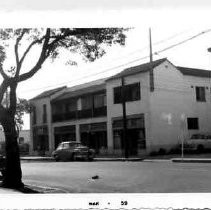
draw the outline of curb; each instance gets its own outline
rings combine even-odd
[[[180,159],[171,159],[172,162],[181,163],[211,163],[211,159],[184,159],[178,158]]]
[[[68,192],[62,189],[54,187],[44,186],[43,186],[32,184],[28,183],[30,184],[26,184],[25,186],[30,188],[32,190],[36,192],[37,193],[45,194],[49,194],[50,192],[50,194],[57,193],[68,193]]]
[[[54,161],[54,159],[50,157],[21,157],[20,159],[24,161]]]
[[[170,162],[173,160],[169,159],[144,159],[143,162]]]
[[[138,161],[142,161],[145,159],[141,158],[94,158],[93,162],[94,161],[124,161],[122,162],[126,161],[130,161],[133,162]]]

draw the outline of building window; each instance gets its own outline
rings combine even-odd
[[[125,101],[127,102],[131,101],[135,101],[140,100],[140,83],[135,83],[133,84],[125,85],[124,91],[125,97]],[[119,87],[115,87],[114,90],[114,104],[116,104],[121,103],[122,99],[121,101],[122,96],[121,91],[122,93],[122,88],[121,86]]]
[[[43,123],[46,123],[47,121],[47,113],[46,104],[44,104],[43,107]]]
[[[24,137],[19,137],[19,144],[23,144],[24,142]]]
[[[90,96],[85,96],[81,98],[81,109],[84,110],[92,109],[92,97]]]
[[[199,129],[198,118],[187,118],[188,131],[189,130],[198,130]]]
[[[97,108],[106,106],[106,95],[104,94],[96,94],[98,95],[94,95],[94,108]]]
[[[206,100],[205,93],[205,87],[200,87],[196,86],[196,101],[203,102],[207,101]]]
[[[70,99],[70,101],[68,101],[67,105],[66,103],[66,111],[69,112],[73,112],[77,110],[77,100],[75,99]]]

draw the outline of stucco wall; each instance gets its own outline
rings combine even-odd
[[[49,154],[51,153],[52,149],[52,148],[54,144],[52,136],[51,116],[51,111],[50,98],[45,98],[43,99],[42,99],[31,101],[31,104],[36,107],[36,124],[34,124],[32,123],[33,119],[32,115],[34,114],[32,112],[30,115],[30,129],[31,127],[30,138],[32,139],[30,143],[30,154],[32,155],[37,154],[37,153],[33,151],[33,127],[40,126],[48,125],[48,129],[49,147]],[[47,120],[47,122],[45,123],[43,123],[43,105],[46,104]]]
[[[158,66],[154,70],[154,74],[155,88],[154,92],[151,93],[150,100],[151,117],[150,122],[151,129],[150,140],[149,138],[150,144],[148,150],[151,151],[156,150],[160,148],[170,148],[174,145],[178,144],[181,139],[181,116],[185,109],[183,109],[187,106],[184,102],[185,92],[184,93],[185,85],[183,81],[183,76],[172,64],[167,61]]]
[[[151,144],[149,150],[151,151],[156,150],[160,148],[165,148],[169,149],[181,142],[182,134],[185,139],[189,138],[192,133],[207,131],[211,131],[211,118],[210,107],[211,103],[210,86],[209,79],[184,75],[171,64],[171,63],[167,61],[155,68],[154,72],[155,82],[155,91],[151,95],[150,99],[151,115],[151,119],[150,123],[151,127]],[[195,86],[208,86],[209,88],[206,93],[207,102],[197,102],[196,99]],[[187,117],[199,117],[199,130],[187,130]],[[185,120],[180,119],[183,114],[185,116]]]
[[[211,132],[211,86],[210,79],[208,78],[197,77],[191,76],[184,76],[184,79],[190,91],[190,94],[186,95],[184,101],[187,105],[186,109],[186,113],[187,117],[198,117],[199,119],[199,130],[189,130],[188,133],[189,135],[193,133],[204,132]],[[207,88],[205,88],[206,96],[206,102],[197,102],[196,99],[195,86],[203,86]]]

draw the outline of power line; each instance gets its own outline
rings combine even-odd
[[[162,40],[155,42],[152,43],[153,46],[161,44],[166,42],[172,39],[174,39],[174,38],[179,36],[187,32],[189,32],[189,30],[184,30],[186,31],[183,31],[179,33],[177,33],[171,36],[166,38],[167,39],[162,39]],[[144,48],[137,50],[127,54],[126,56],[134,54],[138,52],[141,52],[145,50],[146,49],[148,49],[148,46],[145,46]]]
[[[150,57],[149,56],[148,54],[147,56],[141,57],[120,65],[106,69],[103,71],[96,73],[85,76],[79,78],[73,79],[75,80],[70,80],[66,82],[56,84],[34,89],[23,91],[21,92],[30,92],[34,91],[48,88],[57,86],[62,85],[68,84],[75,81],[87,78],[101,74],[112,71],[113,70],[119,68],[124,67],[133,63],[143,60]],[[154,55],[158,55],[158,54],[173,48],[177,46],[181,45],[198,37],[207,33],[211,32],[211,29],[207,29],[207,30],[201,32],[184,40],[177,43],[169,46],[163,49],[157,51],[152,54]]]
[[[163,49],[156,52],[154,53],[157,54],[158,54],[165,51],[177,46],[178,46],[187,42],[200,36],[206,34],[204,33],[208,33],[211,32],[211,29],[207,29],[209,30],[203,31],[191,37],[177,43],[169,46]]]

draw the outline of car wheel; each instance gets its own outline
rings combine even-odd
[[[199,152],[203,152],[204,150],[204,146],[202,145],[198,145],[197,148],[198,153]]]
[[[95,156],[95,155],[91,153],[91,154],[88,155],[88,159],[89,161],[93,161],[93,160]]]
[[[71,160],[74,161],[75,161],[75,154],[73,153],[71,157]]]
[[[59,159],[58,155],[55,155],[54,157],[55,161],[57,161],[58,163]]]

